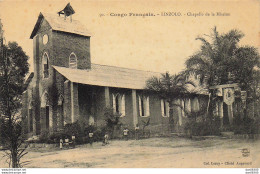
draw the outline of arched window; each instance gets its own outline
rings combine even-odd
[[[123,94],[116,93],[118,94],[112,94],[113,98],[113,109],[114,113],[121,114],[121,117],[124,117],[126,115],[125,110],[125,95]]]
[[[46,129],[49,129],[49,120],[50,122],[49,117],[50,114],[49,109],[50,111],[49,106],[49,100],[48,93],[45,91],[42,96],[41,99],[41,107],[44,114],[43,117],[45,114],[45,119]]]
[[[33,130],[33,118],[32,107],[32,103],[30,100],[28,108],[28,122],[29,126],[28,124],[29,128],[29,132],[32,132]]]
[[[169,104],[166,100],[162,99],[161,100],[161,112],[163,117],[169,117]]]
[[[77,58],[75,54],[75,53],[72,52],[69,57],[69,68],[73,68],[76,69],[77,67]]]
[[[115,99],[116,110],[116,114],[117,113],[121,112],[118,110],[120,110],[119,106],[120,100],[120,96],[118,94]]]
[[[43,92],[43,93],[41,97],[41,107],[43,108],[49,105],[49,97],[47,91]]]
[[[49,58],[47,53],[45,52],[44,52],[42,60],[43,72],[43,76],[44,78],[48,78],[49,76]]]
[[[63,128],[64,124],[64,99],[63,95],[60,95],[58,99],[58,114],[59,116],[57,117],[58,121],[58,126],[61,130]]]
[[[144,96],[140,95],[139,98],[139,115],[142,117],[146,117],[150,116],[149,105],[149,96]]]

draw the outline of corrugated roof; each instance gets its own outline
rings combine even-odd
[[[121,88],[134,89],[144,89],[146,85],[146,80],[153,76],[160,77],[161,73],[131,69],[112,66],[93,64],[91,64],[91,70],[72,69],[63,67],[53,66],[58,72],[64,76],[69,80],[76,83],[86,84],[100,86],[104,86]]]
[[[45,18],[53,30],[76,34],[90,37],[91,35],[91,33],[87,30],[85,26],[78,21],[79,20],[72,19],[72,21],[71,23],[69,16],[65,21],[63,16],[54,15],[45,13],[40,13],[37,21],[30,37],[32,39],[36,34],[40,26],[43,19]]]

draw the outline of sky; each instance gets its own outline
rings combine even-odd
[[[66,1],[62,0],[56,1],[22,0],[0,0],[0,17],[2,21],[4,29],[4,34],[6,41],[16,41],[24,50],[29,57],[30,71],[33,71],[32,61],[33,55],[33,42],[29,38],[40,12],[45,12],[54,14],[63,9],[69,1],[76,12],[72,18],[81,21],[92,34],[91,41],[91,59],[92,63],[117,66],[149,71],[177,73],[185,68],[185,62],[191,55],[199,50],[201,42],[195,39],[198,36],[205,36],[211,34],[211,30],[215,25],[220,33],[227,32],[232,29],[237,29],[242,31],[246,36],[241,40],[240,45],[249,45],[259,47],[259,18],[260,20],[259,0],[222,0],[218,1],[194,0],[186,0],[182,1],[176,0],[169,1],[163,0],[99,0],[76,0]],[[130,16],[129,13],[139,14],[152,13],[156,16]],[[178,15],[182,16],[166,16],[165,14]],[[113,16],[118,13],[121,16]],[[221,12],[221,16],[216,15]]]

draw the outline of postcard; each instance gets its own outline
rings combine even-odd
[[[231,168],[246,168],[245,172],[257,173],[260,166],[260,119],[259,42],[259,26],[260,8],[258,0],[222,0],[218,1],[195,0],[173,1],[163,0],[110,0],[106,1],[96,0],[47,1],[29,0],[0,0],[1,44],[1,77],[12,80],[3,82],[1,96],[4,102],[0,103],[1,133],[0,166],[3,172],[10,172],[9,167],[22,173],[24,168],[72,168]],[[9,108],[8,101],[17,103]]]

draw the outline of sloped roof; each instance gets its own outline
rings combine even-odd
[[[30,38],[31,39],[35,36],[41,24],[43,19],[45,18],[47,22],[48,22],[52,29],[52,30],[64,32],[71,33],[79,35],[91,37],[91,33],[87,30],[85,26],[78,21],[79,20],[72,19],[72,21],[68,18],[65,20],[63,16],[54,15],[45,13],[40,13],[38,19],[32,32]]]
[[[146,80],[147,80],[153,76],[160,77],[161,73],[131,69],[112,66],[103,65],[95,64],[91,64],[91,70],[72,69],[63,67],[53,66],[57,71],[69,80],[76,83],[86,84],[100,86],[104,86],[121,88],[134,89],[144,89],[146,85]]]
[[[24,89],[25,91],[32,80],[34,76],[34,72],[31,72],[29,76],[25,82],[23,87]]]
[[[74,14],[75,12],[71,5],[70,4],[69,2],[64,9],[58,12],[58,14],[63,14],[67,16]]]

